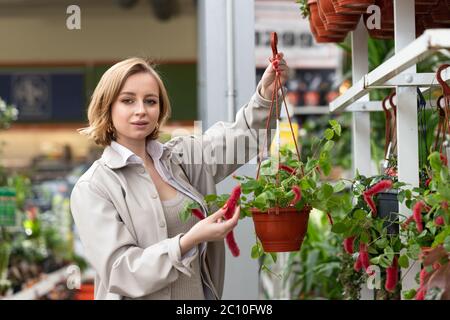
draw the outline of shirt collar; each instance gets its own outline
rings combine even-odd
[[[110,145],[106,147],[103,153],[102,157],[106,164],[113,169],[120,168],[132,163],[137,163],[142,164],[143,160],[129,149],[115,141],[112,141]],[[164,149],[164,145],[157,140],[148,140],[146,147],[147,152],[151,156],[154,161],[158,161],[162,157]]]

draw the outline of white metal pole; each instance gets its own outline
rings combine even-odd
[[[399,181],[407,183],[414,187],[419,186],[419,159],[418,136],[417,107],[417,96],[415,87],[398,86],[396,89],[397,105],[397,133],[398,175]],[[415,40],[415,0],[394,0],[395,34],[395,51],[396,53]],[[404,268],[402,271],[402,291],[418,287],[415,277],[421,266],[417,263],[407,272]],[[406,215],[411,215],[411,211],[406,208],[406,206],[400,204],[400,212]],[[404,71],[404,73],[416,73],[416,64]]]
[[[361,174],[369,176],[371,175],[371,162],[370,139],[370,112],[354,112],[352,116],[352,145],[353,167],[354,173],[357,169]],[[352,80],[354,84],[360,80],[369,71],[368,60],[368,35],[363,19],[361,19],[355,31],[351,32],[352,54]],[[361,300],[372,300],[374,296],[373,290],[368,289],[364,283],[361,288]],[[362,102],[369,101],[369,96],[365,95],[357,101]]]
[[[226,46],[227,50],[227,91],[228,121],[233,123],[235,115],[235,95],[236,97],[234,81],[235,83],[235,74],[234,69],[235,65],[234,58],[235,60],[234,37],[234,0],[227,0],[226,15],[226,22],[227,42]]]

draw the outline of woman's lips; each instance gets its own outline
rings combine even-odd
[[[149,123],[147,122],[133,122],[135,123],[130,123],[136,127],[142,129],[140,128],[144,128],[147,127]]]

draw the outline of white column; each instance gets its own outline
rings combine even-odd
[[[361,112],[353,112],[352,117],[352,145],[353,167],[354,173],[357,169],[360,174],[368,176],[372,175],[371,164],[372,163],[370,145],[370,113],[363,111]],[[352,51],[352,74],[353,84],[360,80],[369,71],[368,60],[368,34],[363,19],[361,19],[356,30],[351,33]],[[374,296],[374,291],[367,288],[367,284],[363,284],[361,288],[361,300],[373,300]],[[358,102],[362,102],[369,101],[369,96],[367,95],[358,100]]]
[[[254,37],[254,0],[199,0],[198,5],[198,66],[200,117],[203,122],[203,131],[218,121],[230,121],[229,116],[230,103],[229,96],[233,95],[235,103],[234,114],[253,94],[256,87]],[[255,242],[254,228],[252,220],[248,218],[240,221],[235,231],[236,240],[241,250],[240,256],[235,259],[226,248],[225,277],[223,299],[258,299],[258,261],[251,258],[250,254],[252,246]],[[236,184],[235,179],[227,178],[217,186],[218,194],[229,193]],[[233,21],[233,37],[228,37],[228,41],[233,41],[234,58],[228,56],[227,37],[227,21]],[[256,164],[246,164],[237,171],[238,175],[256,176]],[[227,87],[228,75],[234,74],[234,92],[230,92]],[[229,7],[233,8],[233,17],[227,19],[227,11]],[[228,63],[233,63],[232,70],[227,67]],[[231,6],[229,1],[234,2]]]
[[[413,188],[419,186],[419,159],[418,136],[417,107],[417,96],[415,87],[396,87],[397,107],[397,141],[398,163],[398,177],[400,181],[410,184]],[[415,9],[414,0],[394,0],[395,30],[395,52],[397,53],[415,39]],[[405,276],[402,282],[402,291],[418,287],[414,277],[420,269],[420,264],[416,263],[407,274],[403,268],[401,277]],[[400,210],[403,214],[410,215],[411,211],[406,208],[406,206],[400,204]],[[416,65],[415,65],[404,71],[404,73],[416,73]]]

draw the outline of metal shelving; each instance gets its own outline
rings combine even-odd
[[[367,31],[361,20],[356,30],[352,32],[352,58],[353,86],[330,104],[330,112],[349,111],[353,113],[352,132],[352,151],[354,171],[358,170],[362,174],[372,176],[370,142],[370,121],[369,112],[382,110],[380,101],[369,101],[369,91],[378,88],[396,88],[397,115],[398,179],[414,187],[419,185],[417,103],[416,87],[421,87],[422,92],[426,92],[431,85],[438,85],[433,73],[416,73],[416,67],[417,63],[443,49],[450,49],[450,29],[439,29],[427,30],[420,38],[415,39],[415,0],[394,0],[395,40],[395,55],[372,71],[368,73],[368,64]],[[417,264],[408,272],[402,268],[402,289],[407,290],[418,287],[414,277],[421,267]],[[361,299],[373,299],[373,292],[363,287],[361,293]],[[401,204],[400,211],[408,215],[412,212]],[[450,69],[442,76],[448,81],[450,77]]]

